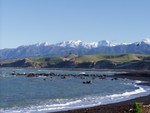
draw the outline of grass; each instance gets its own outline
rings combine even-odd
[[[49,63],[47,62],[52,63],[58,63],[63,61],[64,60],[60,57],[55,56],[57,57],[52,56],[54,57],[39,58],[31,58],[30,60],[37,63]]]
[[[133,54],[98,54],[96,55],[82,55],[75,58],[74,60],[78,62],[96,62],[102,60],[108,60],[116,62],[121,62],[119,63],[127,62],[133,60],[143,60],[146,56],[145,55]]]
[[[150,55],[134,54],[104,54],[88,55],[75,55],[71,54],[73,55],[63,56],[65,57],[58,56],[44,57],[32,58],[28,58],[29,61],[37,63],[56,63],[54,64],[61,62],[65,60],[70,60],[81,63],[84,62],[95,62],[103,60],[109,60],[115,62],[122,63],[130,61],[138,60],[142,60],[144,59],[148,60],[150,59]],[[3,63],[7,63],[14,62],[16,60],[17,62],[17,59],[13,59],[15,60],[9,60],[1,62]]]
[[[96,56],[92,55],[81,55],[83,56],[79,56],[75,58],[75,61],[78,62],[95,62],[99,60]]]
[[[135,103],[134,106],[134,113],[142,113],[142,104],[140,103]]]

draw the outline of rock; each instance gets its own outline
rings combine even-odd
[[[91,84],[93,82],[89,81],[84,81],[83,84]]]
[[[38,75],[33,73],[29,73],[28,75],[27,73],[27,77],[37,77]]]

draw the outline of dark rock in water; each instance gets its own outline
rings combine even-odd
[[[49,76],[55,76],[56,74],[51,72],[50,74],[49,72]]]
[[[14,72],[12,72],[11,75],[16,75],[16,73]]]
[[[49,75],[44,73],[43,76],[47,76]]]
[[[107,76],[105,75],[101,75],[97,77],[99,77],[99,79],[106,79]]]
[[[33,73],[29,73],[28,75],[27,73],[27,77],[38,77],[38,75]]]
[[[111,80],[118,80],[118,78],[114,77],[116,78],[112,78]]]
[[[42,79],[45,80],[46,80],[46,78]]]
[[[89,81],[84,81],[83,84],[91,84],[93,82]]]
[[[62,77],[60,78],[62,79],[66,79],[66,77],[64,76]]]

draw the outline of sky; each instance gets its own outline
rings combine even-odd
[[[53,44],[64,41],[73,40],[80,40],[88,42],[92,42],[104,40],[107,40],[119,43],[127,43],[139,41],[146,38],[150,38],[150,0],[0,0],[0,49],[9,48],[15,48],[21,45],[28,45],[37,43],[48,42],[51,44]]]

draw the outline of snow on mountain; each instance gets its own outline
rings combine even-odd
[[[79,40],[74,40],[76,41],[71,40],[69,41],[65,41],[55,44],[58,46],[64,47],[68,47],[79,48],[79,47],[91,49],[89,48],[96,48],[102,46],[114,46],[118,45],[114,43],[106,40],[101,41],[97,42],[94,42],[90,43]]]
[[[150,39],[145,39],[143,40],[138,42],[132,43],[124,43],[116,44],[116,43],[105,40],[104,40],[97,42],[92,42],[90,43],[79,40],[75,40],[65,41],[58,43],[54,44],[50,44],[47,42],[42,43],[38,43],[31,45],[19,46],[18,48],[8,49],[1,49],[0,52],[0,59],[8,59],[19,58],[23,58],[41,56],[61,56],[66,55],[71,53],[74,54],[78,54],[82,55],[87,54],[127,54],[133,53],[138,54],[150,54]]]
[[[110,47],[118,45],[114,43],[106,40],[103,40],[98,42],[98,46],[107,46]]]
[[[89,43],[92,49],[93,48],[97,48],[98,46],[98,42],[91,42],[93,43]]]
[[[138,44],[142,45],[140,44],[150,44],[150,39],[146,38],[148,39],[144,39],[141,41],[139,41],[132,43],[136,45]]]
[[[117,44],[120,45],[129,45],[133,43],[119,43],[121,44]]]
[[[57,46],[66,47],[74,47],[75,48],[79,46],[82,42],[81,40],[77,40],[73,41],[75,40],[71,40],[69,41],[64,41],[56,44]]]
[[[39,44],[39,46],[47,46],[51,45],[47,42],[46,42]]]
[[[96,42],[92,42],[90,43],[83,41],[79,40],[75,40],[65,41],[58,43],[54,44],[50,44],[47,42],[41,43],[37,43],[32,45],[28,45],[18,46],[21,47],[35,46],[40,47],[38,46],[42,47],[42,46],[44,47],[49,46],[53,46],[66,47],[79,48],[83,48],[90,49],[100,47],[112,47],[121,45],[125,45],[136,44],[134,45],[139,44],[150,44],[150,39],[143,39],[143,40],[138,42],[132,43],[115,43],[110,41],[104,40]]]
[[[148,39],[144,39],[143,38],[142,43],[149,44],[150,44],[150,39],[146,38]]]

